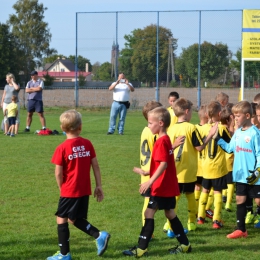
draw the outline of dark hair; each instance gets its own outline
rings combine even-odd
[[[176,99],[179,99],[179,94],[176,92],[170,92],[168,96],[168,98],[171,97],[176,97]]]

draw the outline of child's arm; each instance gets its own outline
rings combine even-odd
[[[139,191],[141,194],[146,192],[151,186],[156,179],[162,174],[167,167],[167,162],[160,162],[160,164],[153,175],[149,180],[150,181],[145,182],[141,184],[140,185]]]
[[[173,144],[172,145],[173,150],[180,146],[180,145],[184,143],[185,140],[185,136],[178,136],[175,140]]]
[[[201,151],[205,148],[208,143],[212,138],[213,136],[217,134],[218,128],[218,123],[215,123],[215,125],[211,127],[210,131],[208,135],[201,146],[196,146],[195,149],[200,152]]]
[[[101,183],[101,175],[99,165],[96,157],[91,160],[92,168],[94,173],[96,185],[94,192],[94,197],[96,197],[98,202],[101,202],[104,198],[104,196]]]
[[[63,166],[57,165],[55,167],[55,176],[57,184],[59,188],[60,190],[63,182]]]
[[[134,172],[140,175],[145,176],[149,175],[150,173],[148,170],[147,172],[141,169],[142,168],[134,167],[133,169],[133,173]]]

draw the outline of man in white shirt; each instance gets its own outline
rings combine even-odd
[[[126,114],[129,107],[130,92],[134,92],[134,88],[131,83],[129,83],[125,76],[123,72],[121,72],[118,77],[118,80],[110,85],[109,90],[112,91],[113,89],[113,102],[111,108],[110,117],[109,128],[107,134],[110,135],[114,133],[115,132],[116,124],[116,119],[119,114],[119,119],[118,126],[117,128],[120,135],[123,135],[124,131],[124,127]]]

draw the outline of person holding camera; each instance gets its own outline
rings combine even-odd
[[[110,115],[109,128],[107,134],[107,135],[111,135],[115,132],[116,124],[116,119],[119,114],[119,120],[117,128],[120,135],[123,135],[124,131],[125,120],[127,111],[130,105],[129,99],[130,97],[130,92],[134,92],[134,88],[132,85],[125,77],[124,73],[122,71],[120,74],[119,72],[118,80],[110,85],[109,90],[112,91],[113,89],[113,102],[111,108]]]

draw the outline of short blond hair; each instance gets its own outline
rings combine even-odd
[[[15,77],[12,73],[8,73],[6,76],[6,77],[10,78],[14,78],[13,79],[15,82]]]
[[[217,101],[212,101],[207,105],[206,109],[209,119],[218,115],[222,108],[221,109],[221,104]]]
[[[216,97],[215,100],[219,102],[220,103],[221,103],[225,100],[229,100],[229,95],[227,95],[227,94],[223,92],[219,92]]]
[[[82,123],[82,118],[80,113],[73,109],[71,110],[65,111],[65,112],[61,114],[60,118],[61,128],[63,131],[68,132],[78,130]]]
[[[145,117],[146,121],[148,118],[148,112],[152,110],[157,107],[161,107],[163,105],[159,102],[155,101],[149,101],[143,108],[142,112],[144,117]]]
[[[158,107],[148,112],[148,117],[151,116],[157,119],[159,120],[157,121],[162,121],[164,123],[164,127],[167,128],[170,126],[171,119],[169,111],[166,108],[162,107]]]
[[[258,95],[255,95],[253,102],[255,103],[259,103],[260,101],[260,93],[256,94]]]
[[[193,103],[189,100],[184,98],[180,98],[174,102],[173,107],[174,112],[177,117],[184,115],[186,110],[191,110],[193,105]]]
[[[237,113],[248,114],[246,113],[250,114],[250,116],[251,118],[253,114],[253,110],[251,104],[247,101],[241,101],[239,102],[232,107],[232,111],[234,114]]]

